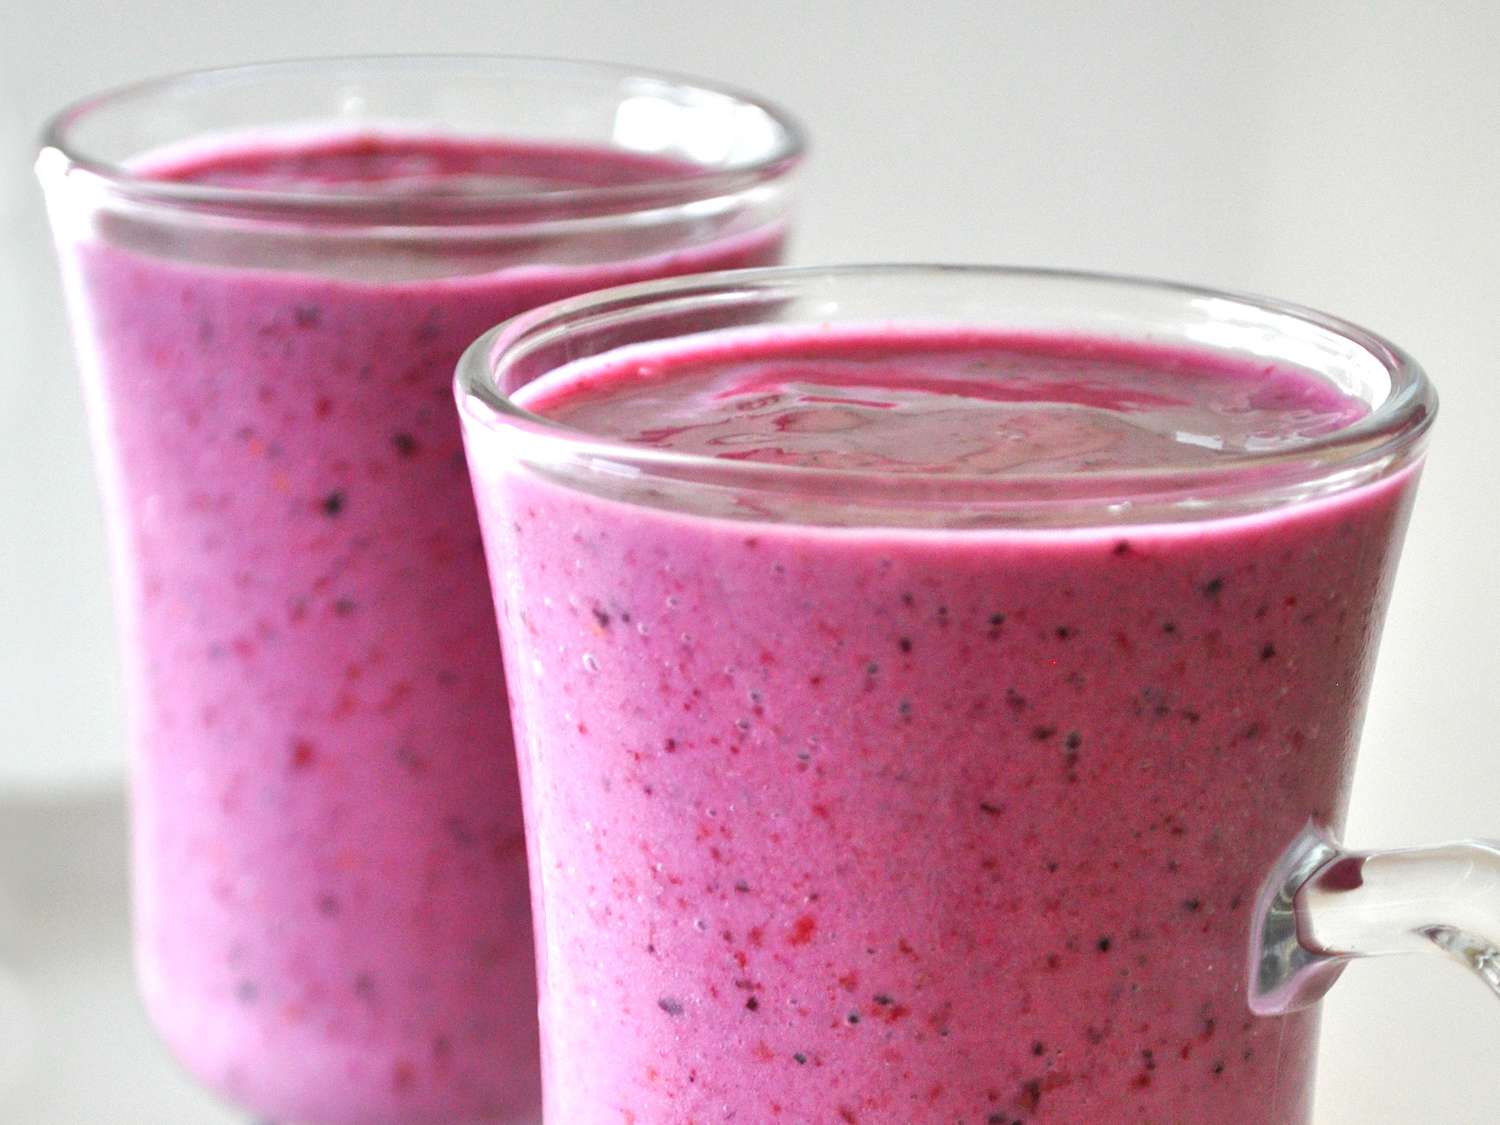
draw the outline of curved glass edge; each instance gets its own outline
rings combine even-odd
[[[636,482],[634,502],[649,502],[650,488],[716,490],[763,496],[795,495],[813,506],[785,522],[811,525],[1062,530],[1181,523],[1254,514],[1343,493],[1392,476],[1420,462],[1437,406],[1436,392],[1417,362],[1391,342],[1346,321],[1287,302],[1127,275],[1034,268],[911,264],[765,268],[706,274],[602,290],[521,314],[487,332],[462,356],[455,378],[455,395],[462,415],[485,428],[504,431],[507,456],[563,478],[591,474]],[[687,308],[750,293],[772,302],[792,299],[799,287],[876,276],[916,283],[923,278],[1031,280],[1117,286],[1290,318],[1342,338],[1372,357],[1390,377],[1390,392],[1356,423],[1287,450],[1227,457],[1209,468],[1127,470],[1105,474],[1021,474],[996,477],[882,473],[733,461],[636,446],[571,429],[516,406],[499,388],[496,375],[507,362],[549,340],[561,339],[586,320],[625,322],[632,313]],[[818,503],[858,512],[858,518],[818,519]],[[760,520],[752,503],[742,518]],[[915,520],[902,510],[917,507],[923,515]],[[665,496],[661,507],[679,506]]]
[[[762,156],[723,168],[704,164],[700,173],[630,184],[444,197],[432,205],[433,217],[418,226],[525,223],[533,229],[538,214],[612,217],[698,204],[709,206],[717,199],[741,195],[765,184],[788,178],[800,165],[808,149],[805,129],[793,115],[770,100],[735,87],[692,76],[613,63],[557,57],[474,53],[468,54],[361,55],[301,58],[180,72],[107,90],[69,104],[44,123],[34,167],[43,184],[77,183],[82,189],[138,205],[253,219],[315,218],[323,222],[375,223],[392,209],[389,196],[354,193],[326,194],[260,190],[154,180],[136,175],[126,166],[81,152],[70,137],[75,126],[91,114],[130,99],[145,100],[200,85],[273,80],[279,75],[326,68],[365,68],[371,76],[410,67],[461,70],[483,75],[487,68],[533,69],[540,80],[568,72],[618,86],[637,81],[664,92],[710,97],[759,111],[774,127],[778,137]]]

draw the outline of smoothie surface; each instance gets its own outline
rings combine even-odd
[[[594,435],[686,454],[808,467],[900,473],[984,475],[1103,472],[1157,467],[1188,469],[1247,454],[1288,450],[1347,426],[1367,414],[1368,405],[1313,372],[1263,362],[1088,338],[892,331],[848,331],[750,336],[645,353],[627,349],[565,367],[519,391],[516,403],[539,415]]]
[[[705,168],[684,160],[605,147],[363,129],[260,136],[249,134],[228,137],[214,144],[161,150],[131,162],[131,172],[151,180],[253,191],[394,196],[475,193],[498,194],[612,187],[683,179],[702,174]]]

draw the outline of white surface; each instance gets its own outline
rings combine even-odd
[[[118,793],[106,790],[0,805],[0,1121],[15,1125],[243,1125],[247,1120],[198,1090],[180,1071],[151,1033],[133,988],[128,943],[124,812]]]
[[[1068,3],[714,2],[388,3],[272,0],[229,8],[181,0],[126,5],[109,0],[0,0],[0,454],[0,787],[77,788],[118,771],[120,730],[100,535],[79,407],[39,202],[29,180],[29,138],[46,112],[84,92],[157,72],[254,58],[370,50],[494,50],[607,57],[716,76],[772,95],[801,114],[815,136],[795,256],[802,261],[912,258],[1040,263],[1152,273],[1271,293],[1350,315],[1395,338],[1427,364],[1443,392],[1443,412],[1389,621],[1354,799],[1350,841],[1372,846],[1471,834],[1500,836],[1500,809],[1491,780],[1500,680],[1500,524],[1490,512],[1500,465],[1500,385],[1494,357],[1500,230],[1499,6],[1477,3]],[[21,966],[40,1034],[26,1078],[0,1096],[0,1120],[56,1124],[220,1121],[178,1078],[146,1036],[126,987],[118,806],[85,797],[25,814],[0,804],[0,962]],[[1500,1043],[1500,1005],[1447,963],[1414,959],[1355,966],[1327,1001],[1318,1118],[1329,1125],[1400,1119],[1440,1122],[1500,1120],[1500,1091],[1485,1065]],[[12,844],[51,835],[90,841],[73,849]],[[11,1041],[0,1032],[0,1084]],[[0,1027],[9,986],[0,978]]]

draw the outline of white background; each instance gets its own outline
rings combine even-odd
[[[654,3],[277,0],[221,7],[201,0],[0,0],[0,1121],[149,1123],[238,1121],[180,1078],[146,1031],[129,987],[124,915],[121,727],[102,543],[79,400],[39,199],[29,176],[32,137],[49,110],[100,87],[169,70],[273,57],[357,51],[476,50],[602,57],[713,76],[768,94],[800,113],[814,136],[794,257],[800,261],[907,259],[1032,263],[1148,273],[1273,294],[1339,312],[1393,337],[1421,359],[1440,385],[1443,407],[1386,634],[1355,792],[1349,842],[1367,847],[1500,832],[1496,729],[1500,729],[1500,520],[1500,368],[1496,362],[1500,299],[1500,5],[1414,2],[971,3],[660,0]],[[1418,958],[1355,965],[1327,1002],[1317,1114],[1322,1123],[1500,1121],[1500,1086],[1490,1076],[1500,1040],[1500,1002],[1447,962]]]

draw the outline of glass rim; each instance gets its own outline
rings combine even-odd
[[[583,214],[627,214],[733,195],[785,176],[799,166],[807,151],[807,133],[797,118],[771,100],[729,84],[670,71],[615,62],[554,56],[475,52],[471,53],[384,53],[298,57],[178,71],[104,89],[70,102],[45,121],[38,141],[38,164],[62,174],[83,176],[110,192],[138,203],[251,215],[312,210],[357,221],[365,217],[377,222],[391,208],[391,196],[370,192],[325,193],[166,181],[139,175],[124,163],[90,154],[74,142],[77,128],[99,111],[193,87],[259,81],[331,67],[354,68],[373,74],[421,68],[483,71],[505,68],[536,73],[538,79],[574,74],[614,85],[635,78],[678,90],[706,94],[761,111],[777,126],[778,140],[765,153],[731,166],[702,165],[679,175],[654,177],[625,184],[465,193],[442,197],[432,205],[445,226],[469,213],[487,224],[510,217],[523,221],[540,209],[552,214],[560,207]]]
[[[1421,366],[1399,346],[1351,322],[1290,302],[1148,277],[1041,267],[905,263],[755,268],[664,279],[600,290],[523,312],[485,332],[461,357],[453,380],[458,406],[468,421],[504,434],[511,455],[554,465],[562,461],[638,476],[658,475],[678,483],[727,484],[760,492],[805,495],[807,490],[851,504],[947,503],[1051,510],[1048,527],[1077,528],[1113,524],[1174,523],[1234,512],[1194,498],[1215,487],[1236,497],[1268,497],[1252,511],[1282,506],[1277,490],[1329,479],[1337,492],[1389,476],[1418,457],[1436,413],[1437,393]],[[644,446],[584,431],[527,411],[498,389],[496,377],[508,358],[542,337],[556,338],[587,319],[669,306],[678,311],[696,295],[793,287],[830,279],[883,277],[901,280],[983,278],[1124,287],[1189,300],[1211,299],[1295,319],[1336,335],[1380,363],[1391,379],[1389,393],[1354,423],[1281,449],[1238,453],[1192,468],[1153,466],[1096,472],[1026,472],[989,475],[885,472],[734,460]],[[982,325],[959,317],[950,324],[917,321],[932,327],[973,328]],[[1167,505],[1168,514],[1152,516],[1153,506]],[[878,323],[902,323],[898,315]]]

